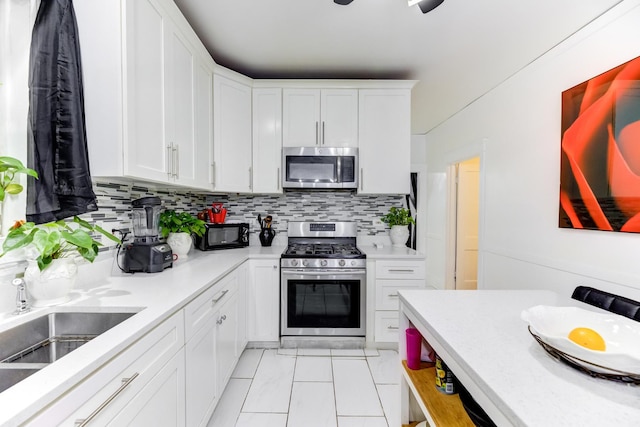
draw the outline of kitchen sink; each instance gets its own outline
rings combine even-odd
[[[92,339],[136,314],[135,312],[57,312],[39,317],[0,333],[0,393],[8,388],[42,368],[66,355]]]

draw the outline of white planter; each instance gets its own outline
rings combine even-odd
[[[185,232],[178,233],[169,233],[169,236],[167,238],[167,242],[171,248],[174,255],[174,262],[182,259],[186,259],[193,245],[193,240],[190,234]],[[177,255],[177,260],[175,256],[175,255]]]
[[[390,236],[393,246],[400,247],[406,247],[406,243],[409,237],[409,231],[408,226],[404,225],[393,225],[390,230]]]
[[[62,258],[53,260],[51,264],[42,272],[39,269],[36,261],[30,260],[24,276],[28,291],[32,298],[32,305],[36,307],[43,307],[65,303],[70,300],[70,292],[74,288],[77,277],[78,268],[73,258]]]

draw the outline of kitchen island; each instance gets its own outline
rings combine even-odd
[[[408,290],[399,292],[401,304],[400,331],[412,326],[416,327],[467,390],[498,426],[640,426],[640,387],[591,377],[553,359],[529,334],[526,323],[519,317],[522,311],[535,305],[576,306],[595,311],[599,310],[549,291],[454,291]],[[409,401],[414,398],[406,374],[401,381],[401,418],[405,425],[409,420]],[[403,338],[400,348],[400,359],[406,359],[406,349]]]

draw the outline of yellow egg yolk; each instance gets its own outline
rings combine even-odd
[[[606,351],[606,345],[604,340],[602,336],[597,332],[592,329],[583,327],[579,327],[574,329],[569,333],[568,338],[572,341],[579,345],[592,350],[601,351]]]

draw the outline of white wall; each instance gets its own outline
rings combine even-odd
[[[535,61],[502,84],[427,134],[427,256],[429,285],[444,289],[447,215],[447,165],[456,161],[481,153],[484,172],[481,206],[480,288],[516,289],[549,288],[569,294],[577,284],[585,284],[640,299],[640,234],[564,229],[558,228],[558,214],[560,147],[561,92],[592,77],[640,55],[640,0],[626,0]]]
[[[28,71],[30,36],[39,3],[35,0],[13,0],[0,2],[0,156],[11,156],[22,160],[26,165],[27,129],[26,125],[28,110]],[[5,231],[18,218],[24,217],[26,195],[26,191],[18,195],[6,195],[1,220]],[[20,182],[26,189],[26,179],[25,175],[19,175]]]

